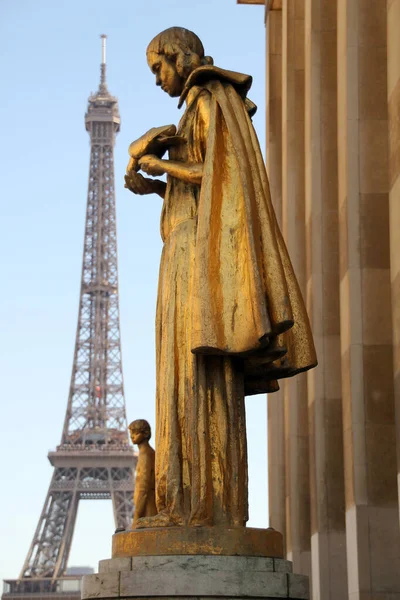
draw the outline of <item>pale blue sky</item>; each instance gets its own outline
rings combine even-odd
[[[0,373],[2,414],[0,444],[2,492],[0,496],[0,579],[17,577],[27,553],[53,471],[45,455],[59,443],[66,406],[73,355],[77,317],[89,158],[89,138],[83,125],[88,95],[98,87],[101,50],[100,33],[108,34],[107,60],[109,90],[120,99],[121,127],[115,151],[122,349],[128,419],[146,418],[154,425],[154,318],[159,259],[161,248],[159,229],[160,199],[154,196],[135,197],[122,187],[129,143],[150,127],[179,121],[180,114],[175,102],[156,88],[145,59],[145,46],[156,33],[175,24],[195,31],[218,66],[253,74],[254,82],[250,97],[261,108],[253,120],[263,149],[265,145],[265,48],[264,8],[257,6],[238,6],[235,0],[154,0],[0,0],[0,55],[2,92],[0,96],[1,131],[0,160],[1,188],[1,225],[0,246],[2,269],[0,321],[1,341]],[[258,396],[247,399],[250,477],[250,526],[267,527],[266,396]],[[69,565],[96,565],[98,560],[109,557],[113,527],[111,502],[81,501]]]

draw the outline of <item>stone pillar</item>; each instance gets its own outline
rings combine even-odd
[[[281,227],[282,221],[282,15],[281,11],[267,11],[266,32],[267,55],[266,60],[267,69],[266,80],[267,87],[266,92],[267,111],[266,109],[267,169],[271,192],[271,196],[278,222]],[[268,461],[269,505],[269,522],[270,526],[282,533],[285,541],[285,475],[283,398],[282,389],[268,396]]]
[[[318,356],[318,367],[308,373],[309,442],[310,450],[311,538],[312,584],[314,600],[346,600],[347,588],[343,459],[342,414],[340,352],[339,261],[337,182],[337,34],[336,27],[337,11],[336,0],[306,0],[305,43],[305,171],[307,274],[307,309],[309,314]]]
[[[279,226],[282,227],[282,11],[268,11],[266,25],[266,45],[267,49],[266,60],[266,112],[267,168],[272,200]]]
[[[398,482],[399,497],[400,499],[400,233],[400,119],[399,115],[400,97],[400,0],[388,0],[387,5],[387,34],[388,90],[389,142],[389,198],[391,277],[393,324],[394,370],[394,383],[396,411]]]
[[[349,599],[400,598],[400,567],[396,469],[396,443],[394,413],[391,301],[389,250],[388,134],[386,31],[386,3],[373,0],[338,0],[338,180],[340,264],[341,351],[347,554]]]
[[[283,2],[282,15],[282,228],[292,262],[303,294],[305,290],[305,229],[304,174],[304,0],[287,0]],[[308,448],[307,385],[307,376],[302,374],[288,380],[282,386],[284,398],[285,426],[286,525],[286,556],[293,561],[296,572],[310,575],[310,520]]]

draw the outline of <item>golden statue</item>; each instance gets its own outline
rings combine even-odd
[[[153,516],[157,513],[155,501],[155,454],[154,449],[150,446],[149,441],[151,437],[151,428],[149,424],[146,420],[140,419],[132,422],[128,427],[132,443],[138,446],[139,450],[139,455],[136,469],[136,473],[134,497],[134,515],[132,528],[135,528],[137,520],[142,517],[149,517]]]
[[[179,97],[178,107],[186,106],[178,127],[167,126],[151,130],[130,147],[131,158],[126,178],[126,187],[136,194],[158,193],[164,200],[161,216],[161,233],[164,244],[160,268],[156,322],[157,389],[156,394],[156,516],[139,519],[135,527],[182,526],[205,526],[244,527],[248,519],[247,461],[244,396],[276,391],[278,379],[291,376],[315,366],[317,362],[310,326],[296,278],[273,210],[265,167],[251,119],[257,108],[247,97],[252,81],[250,76],[214,67],[212,57],[205,56],[202,42],[193,32],[173,26],[157,35],[147,47],[147,61],[159,87],[172,97]],[[167,183],[145,177],[136,171],[140,169],[152,177],[167,174]],[[169,160],[160,158],[168,148]]]

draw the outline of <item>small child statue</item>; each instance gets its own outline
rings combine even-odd
[[[136,528],[137,521],[142,517],[149,517],[157,514],[155,499],[155,450],[148,444],[151,437],[151,429],[150,424],[145,420],[139,419],[132,422],[129,426],[129,430],[132,443],[137,445],[139,449],[139,456],[136,471],[136,478],[134,494],[134,516],[132,525],[132,529]]]

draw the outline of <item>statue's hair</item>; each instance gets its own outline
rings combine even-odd
[[[149,54],[154,53],[167,56],[171,59],[175,60],[177,70],[180,76],[186,79],[191,72],[196,68],[202,65],[213,65],[213,59],[209,56],[205,56],[203,44],[197,35],[190,30],[180,27],[171,27],[158,34],[150,43],[147,48],[147,57],[149,62]]]
[[[143,419],[137,419],[130,423],[131,424],[127,427],[131,432],[147,434],[149,440],[151,437],[151,427],[149,423],[145,420]]]

